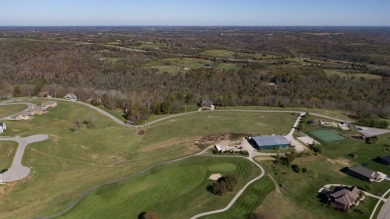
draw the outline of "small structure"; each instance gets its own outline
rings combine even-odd
[[[377,158],[378,162],[382,164],[389,165],[390,167],[390,156],[381,156]]]
[[[14,117],[15,119],[16,120],[27,120],[32,118],[32,113],[28,112],[22,112],[18,114]]]
[[[207,99],[205,100],[203,100],[201,105],[202,107],[211,108],[213,107],[213,102],[211,100]]]
[[[46,110],[47,109],[41,106],[37,106],[39,107],[36,107],[30,111],[33,115],[41,115],[47,112]]]
[[[222,152],[222,150],[221,145],[215,145],[214,147],[217,152]]]
[[[358,165],[348,168],[348,174],[362,180],[369,181],[371,182],[379,180],[382,178],[380,174],[362,166]]]
[[[77,101],[77,96],[73,93],[67,93],[69,94],[65,95],[65,99],[72,100],[73,101]]]
[[[38,93],[38,97],[42,97],[51,98],[52,97],[48,91],[43,91]]]
[[[0,133],[3,133],[6,129],[6,124],[4,123],[0,123]]]
[[[354,186],[350,187],[346,186],[337,186],[329,196],[329,198],[335,208],[341,210],[346,211],[354,207],[358,204],[360,198],[359,197],[361,190]]]
[[[276,149],[274,148],[283,149],[287,148],[291,145],[290,144],[284,136],[280,135],[275,135],[273,136],[263,136],[249,137],[248,140],[255,148],[259,150],[266,149]]]
[[[44,102],[40,105],[45,109],[47,109],[49,107],[56,107],[57,106],[57,102],[55,101],[46,101],[48,102]]]
[[[211,69],[211,65],[209,64],[205,64],[204,67],[206,69]]]

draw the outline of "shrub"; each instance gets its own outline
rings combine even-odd
[[[292,165],[291,166],[292,170],[295,172],[299,173],[301,170],[302,169],[298,166],[300,165],[294,164]]]

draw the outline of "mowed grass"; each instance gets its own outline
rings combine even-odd
[[[0,172],[7,169],[11,166],[13,160],[17,147],[18,146],[16,142],[10,142],[0,141]]]
[[[136,218],[143,211],[153,211],[161,218],[189,218],[195,214],[224,207],[241,187],[248,181],[256,176],[260,170],[252,163],[246,159],[235,158],[195,157],[178,162],[155,168],[146,173],[128,181],[107,186],[100,188],[87,196],[72,210],[61,218]],[[237,175],[239,179],[239,183],[233,192],[230,192],[223,196],[216,196],[207,191],[206,187],[212,183],[208,178],[212,173],[221,173],[222,175],[233,174]],[[236,168],[225,168],[228,166],[233,166]]]
[[[330,69],[324,69],[325,73],[329,76],[333,76],[337,75],[344,78],[353,78],[351,77],[359,78],[374,79],[378,80],[382,78],[382,76],[366,73],[359,72],[353,71],[346,71]]]
[[[245,191],[238,199],[236,203],[228,210],[222,213],[215,214],[207,216],[203,218],[210,219],[247,219],[250,214],[259,206],[262,204],[267,195],[276,187],[269,177],[266,176],[250,185]]]
[[[310,113],[315,113],[335,118],[346,121],[353,121],[352,119],[348,118],[347,113],[342,111],[325,109],[312,108],[294,107],[279,107],[259,106],[228,106],[226,107],[218,107],[218,110],[267,110],[288,111],[300,111],[304,112],[308,111],[310,115]]]
[[[231,112],[209,111],[202,111],[202,112],[181,116],[174,117],[146,127],[146,134],[142,140],[144,145],[149,145],[155,142],[162,142],[172,138],[184,138],[229,133],[241,133],[257,135],[278,134],[287,134],[290,130],[297,118],[296,116],[286,113],[267,113],[245,112]]]
[[[30,175],[19,182],[3,185],[5,193],[0,194],[2,202],[0,206],[0,218],[31,218],[50,214],[63,209],[85,189],[99,183],[108,181],[129,174],[160,162],[170,160],[196,152],[188,147],[186,139],[223,133],[277,133],[281,131],[288,132],[297,117],[287,114],[236,113],[224,112],[202,112],[163,121],[146,128],[144,136],[137,136],[136,130],[120,126],[104,116],[85,106],[69,102],[57,101],[59,105],[55,108],[50,108],[48,113],[40,116],[34,116],[33,120],[23,121],[7,121],[7,135],[24,137],[36,134],[49,134],[49,140],[29,145],[26,149],[23,159],[23,165],[30,167],[32,171]],[[95,128],[89,129],[83,125],[74,131],[69,130],[75,125],[75,120],[83,120],[90,117],[94,120]],[[162,147],[157,147],[162,142],[179,139]],[[153,147],[157,149],[141,152],[142,147]],[[46,100],[36,99],[31,101],[38,104]],[[260,118],[261,114],[265,118]]]
[[[313,137],[322,142],[326,142],[326,143],[338,141],[341,141],[345,139],[344,137],[340,135],[336,132],[326,129],[322,129],[320,130],[316,130],[308,132],[313,136]]]
[[[2,118],[13,114],[21,111],[27,108],[27,106],[23,104],[16,104],[14,105],[0,105],[0,118]]]

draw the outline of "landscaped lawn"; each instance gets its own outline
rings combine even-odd
[[[7,121],[7,136],[28,136],[36,134],[49,134],[49,140],[29,145],[26,149],[22,164],[33,169],[30,175],[17,183],[4,185],[5,194],[0,194],[2,201],[0,208],[0,218],[26,218],[37,217],[50,214],[63,209],[85,189],[96,184],[129,174],[157,163],[191,154],[200,150],[187,146],[194,143],[194,138],[223,133],[255,133],[264,134],[271,133],[288,132],[297,117],[289,114],[234,113],[230,112],[202,112],[163,121],[146,128],[144,136],[137,136],[136,130],[122,127],[94,110],[80,104],[69,102],[57,101],[59,105],[55,108],[49,108],[49,112],[27,121]],[[70,128],[75,126],[75,121],[82,121],[92,117],[96,128],[90,129],[82,125],[73,132]],[[32,99],[32,103],[39,104],[46,100]]]
[[[221,208],[228,204],[238,190],[248,181],[256,176],[260,170],[253,164],[247,160],[240,158],[195,157],[175,163],[155,168],[148,172],[133,179],[128,180],[124,182],[106,186],[96,190],[83,199],[75,208],[61,218],[136,218],[142,211],[153,211],[161,218],[189,218],[195,214]],[[234,174],[238,176],[239,182],[234,191],[221,196],[214,195],[207,191],[206,187],[212,183],[208,178],[212,173],[220,173],[224,176],[228,174]],[[251,189],[256,195],[266,191],[261,191],[263,186],[258,184]],[[258,201],[252,200],[257,205]],[[265,188],[269,190],[269,184]]]
[[[250,185],[244,193],[239,197],[237,201],[232,207],[232,208],[225,212],[204,217],[208,219],[238,219],[240,218],[245,219],[263,202],[265,198],[275,187],[274,183],[270,179],[270,178],[266,176]]]
[[[11,166],[17,147],[17,143],[13,142],[8,142],[0,141],[0,172],[7,169]]]
[[[291,216],[309,218],[368,218],[375,205],[378,200],[373,198],[366,197],[366,199],[360,203],[356,210],[347,214],[343,212],[325,206],[317,197],[319,188],[327,184],[342,184],[356,186],[365,189],[369,183],[345,174],[339,171],[344,165],[343,160],[330,159],[320,155],[317,156],[314,155],[307,157],[298,158],[291,163],[308,168],[308,172],[302,173],[297,173],[291,170],[291,167],[280,164],[276,165],[271,161],[263,161],[261,163],[277,182],[282,185],[281,195],[269,194],[277,197],[273,199],[267,199],[258,210],[262,215],[266,214],[280,218],[285,218]],[[373,189],[368,191],[375,194],[388,190],[390,186],[390,182],[386,181],[372,184]],[[283,207],[271,207],[279,204]]]
[[[23,104],[16,104],[14,105],[0,105],[0,118],[2,118],[6,116],[13,115],[11,114],[17,113],[27,108],[27,106]]]

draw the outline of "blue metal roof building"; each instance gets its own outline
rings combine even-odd
[[[290,144],[283,135],[276,135],[274,136],[260,136],[252,137],[250,140],[252,144],[256,149],[260,150],[264,149],[287,148],[291,145]]]

